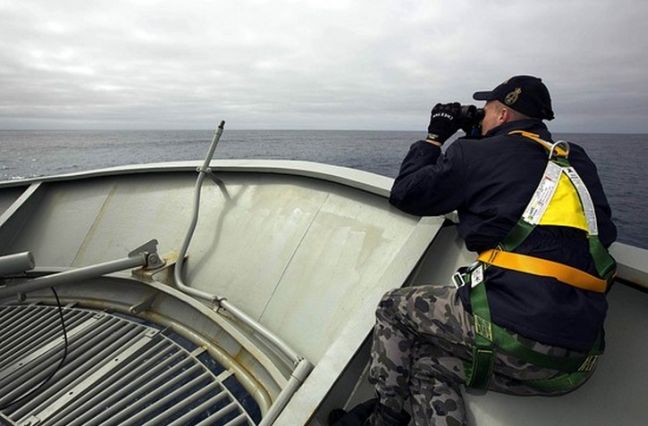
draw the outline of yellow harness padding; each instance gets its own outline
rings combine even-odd
[[[543,215],[537,223],[540,225],[549,225],[571,227],[583,230],[589,232],[588,224],[580,197],[577,190],[571,180],[566,173],[562,172],[556,189]],[[517,134],[534,141],[542,146],[548,151],[552,150],[552,144],[540,138],[538,134],[525,131],[513,131],[508,134]],[[559,157],[566,157],[569,153],[560,146],[555,146],[553,153]]]
[[[565,173],[561,173],[559,182],[555,192],[544,214],[538,223],[541,225],[552,225],[578,228],[587,232],[588,227],[582,205],[576,189],[569,178]]]

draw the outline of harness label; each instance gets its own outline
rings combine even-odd
[[[594,205],[588,190],[580,177],[573,167],[568,167],[564,169],[566,174],[576,189],[578,193],[586,219],[590,235],[598,235],[598,229]]]
[[[472,271],[471,276],[471,287],[474,287],[478,285],[483,282],[483,266],[479,265],[477,268]]]
[[[548,163],[543,176],[538,187],[523,214],[522,219],[528,223],[536,225],[538,224],[547,208],[557,188],[560,178],[563,169],[558,165],[550,161]]]

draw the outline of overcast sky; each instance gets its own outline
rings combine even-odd
[[[490,89],[514,74],[540,75],[551,90],[557,118],[549,124],[557,131],[648,133],[648,0],[426,0],[327,0],[317,1],[293,0],[167,1],[144,0],[0,0],[0,129],[170,128],[211,128],[223,118],[231,129],[335,129],[418,130],[426,128],[430,109],[436,102],[470,102],[473,91]]]

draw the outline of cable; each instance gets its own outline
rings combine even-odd
[[[63,355],[58,365],[49,375],[45,380],[41,382],[38,386],[19,398],[9,402],[0,407],[0,411],[18,404],[31,397],[43,388],[61,368],[65,362],[68,352],[68,340],[63,313],[60,301],[55,289],[52,286],[51,288],[56,300],[61,323],[64,341],[64,348]]]

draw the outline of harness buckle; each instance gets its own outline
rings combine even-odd
[[[462,274],[458,271],[452,275],[451,279],[453,283],[457,289],[465,285],[466,283],[464,279]]]
[[[485,319],[478,315],[473,315],[474,319],[474,323],[475,333],[480,336],[481,336],[491,342],[493,341],[493,335],[492,326],[490,321]]]
[[[471,264],[467,266],[461,267],[452,275],[451,279],[456,288],[459,288],[471,282],[471,276],[473,272],[476,268],[480,266],[481,262],[476,261]]]

